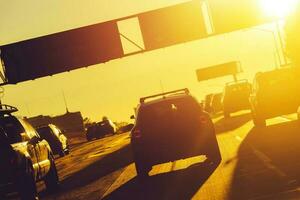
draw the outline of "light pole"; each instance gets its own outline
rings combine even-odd
[[[260,28],[252,28],[249,30],[253,29],[251,30],[256,30],[268,33],[271,33],[273,38],[273,40],[275,51],[275,57],[274,55],[276,63],[275,64],[275,68],[277,68],[277,61],[279,62],[279,66],[283,65],[282,64],[280,55],[280,51],[278,45],[278,43],[276,37],[276,33],[272,30]],[[283,51],[283,46],[281,46],[285,64],[287,63],[284,55],[285,55]],[[281,42],[283,41],[281,40],[280,40]],[[279,32],[279,29],[278,30]]]
[[[278,19],[275,23],[277,33],[280,45],[281,50],[282,52],[282,56],[284,61],[283,65],[287,65],[288,63],[288,62],[284,48],[283,38],[281,33],[280,24],[279,25],[280,21]]]

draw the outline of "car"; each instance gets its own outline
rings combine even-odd
[[[36,131],[25,119],[12,115],[12,113],[18,111],[18,109],[12,106],[6,105],[0,105],[0,178],[0,198],[2,199],[11,194],[17,193],[22,200],[33,199],[38,199],[36,184],[37,181],[44,181],[46,188],[50,191],[58,189],[59,184],[59,180],[52,152],[50,146],[46,140],[42,139]]]
[[[230,117],[230,114],[236,112],[243,110],[250,110],[250,106],[249,99],[251,91],[252,85],[247,81],[249,80],[240,80],[232,82],[226,83],[224,90],[222,102],[223,106],[224,117],[226,118]]]
[[[120,127],[117,132],[119,133],[123,133],[130,132],[134,125],[132,123],[128,123],[130,124],[127,124],[123,126]]]
[[[215,132],[214,125],[208,113],[204,112],[202,107],[194,97],[190,94],[188,89],[182,89],[141,98],[136,110],[135,123],[130,135],[135,165],[138,177],[142,179],[148,176],[149,172],[154,165],[200,155],[207,155],[207,162],[212,163],[219,164],[221,160],[221,156]]]
[[[210,106],[212,109],[212,113],[216,114],[222,111],[223,109],[222,100],[223,94],[222,92],[220,93],[214,93],[211,100]]]
[[[106,135],[109,134],[115,134],[116,132],[116,125],[110,120],[106,117],[103,117],[102,121],[94,124],[87,129],[86,136],[87,140],[89,141],[95,138],[97,139],[102,138]]]
[[[64,155],[69,154],[69,149],[68,140],[67,138],[59,128],[53,124],[47,124],[49,125],[41,126],[36,129],[40,136],[44,139],[49,143],[51,148],[54,155],[58,155],[57,154],[61,157],[66,156]]]
[[[211,94],[207,94],[205,97],[204,104],[204,110],[209,113],[212,113],[213,112],[212,103],[211,105],[212,99],[214,94],[213,93],[209,93]]]
[[[283,68],[277,69],[270,71],[257,73],[254,79],[252,91],[250,97],[251,111],[253,119],[254,125],[257,127],[266,127],[266,120],[272,118],[283,115],[297,112],[297,109],[300,104],[300,100],[299,85],[300,82],[297,76],[296,69],[292,67],[285,67]]]

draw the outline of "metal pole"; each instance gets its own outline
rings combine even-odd
[[[274,43],[274,47],[276,52],[276,57],[275,55],[276,60],[275,60],[277,64],[277,60],[279,62],[279,66],[281,66],[282,65],[280,53],[280,49],[279,49],[277,41],[275,32],[274,31],[260,28],[250,28],[254,30],[264,31],[262,32],[272,33]],[[277,67],[275,66],[275,68],[279,68]]]
[[[283,40],[280,28],[280,25],[278,19],[275,24],[276,24],[276,28],[278,37],[279,39],[281,51],[284,62],[284,65],[287,65],[288,63],[287,58],[285,53]]]

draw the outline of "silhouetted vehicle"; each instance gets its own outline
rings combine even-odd
[[[297,109],[300,104],[299,91],[299,80],[295,73],[294,68],[282,68],[274,70],[262,73],[262,72],[256,74],[250,99],[251,108],[253,119],[255,126],[266,126],[266,120],[274,117],[286,114],[295,113]]]
[[[217,93],[213,94],[210,105],[211,105],[212,111],[212,113],[216,113],[215,114],[222,111],[223,109],[222,101],[223,93]]]
[[[95,124],[91,126],[87,129],[86,137],[88,141],[89,141],[95,138],[98,139],[103,137],[108,134],[112,134],[116,133],[116,127],[114,123],[110,120],[105,117],[104,116],[102,121]]]
[[[41,137],[42,138],[46,140],[49,144],[52,150],[53,154],[63,156],[66,154],[69,154],[69,150],[68,141],[66,137],[58,127],[52,124],[48,124],[50,125],[42,126],[37,128],[37,131]]]
[[[25,200],[38,198],[36,186],[36,181],[43,180],[46,186],[50,191],[58,188],[59,181],[53,156],[51,149],[46,140],[41,139],[36,131],[28,122],[23,119],[16,117],[10,114],[18,110],[12,106],[2,105],[0,112],[0,188],[0,198],[4,198],[9,194],[17,192],[19,194],[20,198]]]
[[[213,123],[208,113],[204,112],[202,108],[195,98],[190,95],[188,89],[178,90],[146,97],[140,99],[140,103],[137,108],[135,124],[131,132],[131,144],[133,151],[134,159],[137,172],[139,178],[147,177],[153,165],[190,157],[201,155],[206,155],[208,159],[207,162],[211,162],[217,164],[221,161],[221,157]],[[156,99],[149,101],[145,101],[155,97]]]
[[[250,95],[252,86],[251,85],[247,80],[239,80],[239,81],[227,83],[224,89],[224,93],[222,101],[223,105],[224,118],[225,117],[226,118],[230,117],[230,114],[241,110],[245,110],[250,109],[250,105],[249,100]]]
[[[119,133],[123,133],[131,131],[134,125],[132,124],[127,124],[127,125],[120,127],[118,131]]]
[[[205,96],[204,105],[204,110],[209,113],[212,113],[213,110],[211,102],[212,102],[212,99],[214,94],[212,93],[210,94],[209,94]]]

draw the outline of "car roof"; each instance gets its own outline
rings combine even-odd
[[[246,85],[250,85],[249,84],[248,80],[244,79],[245,80],[242,80],[231,82],[226,83],[226,87],[234,87]]]
[[[152,100],[147,102],[140,103],[138,107],[138,108],[142,107],[146,107],[151,105],[158,104],[163,102],[167,102],[168,101],[181,99],[188,98],[194,98],[191,95],[187,94],[172,94],[174,95],[164,96],[157,99]]]
[[[290,73],[290,74],[294,73],[294,70],[296,70],[292,67],[285,67],[287,68],[283,68],[272,70],[273,71],[260,72],[256,74],[255,79],[257,79],[259,81],[264,81],[264,80],[266,81],[271,79],[271,80],[276,78],[278,77],[282,77],[282,76]]]

